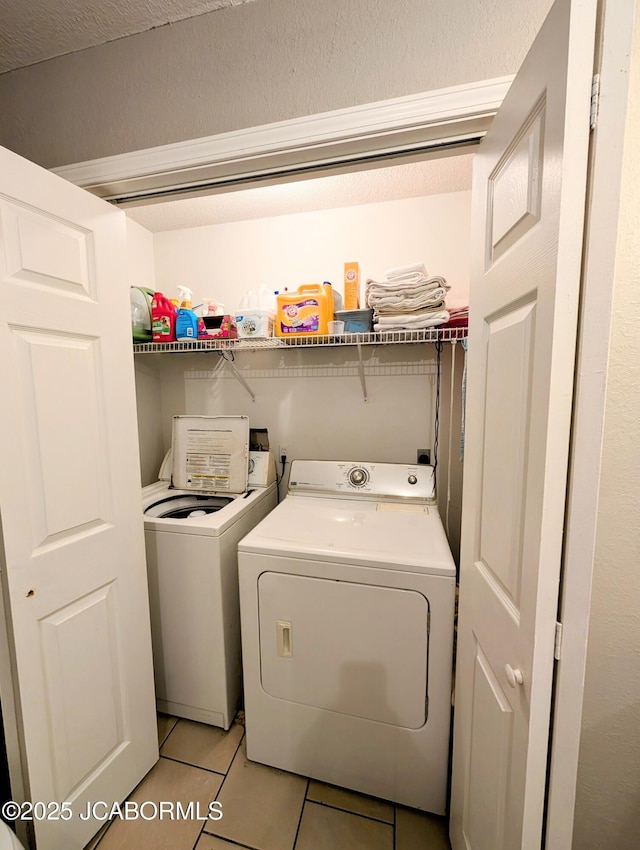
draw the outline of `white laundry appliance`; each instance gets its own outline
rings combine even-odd
[[[434,499],[432,467],[394,464],[293,461],[287,497],[238,544],[247,747],[248,759],[417,808],[443,814],[446,806],[450,728],[455,586],[455,567]]]
[[[20,843],[15,834],[7,824],[0,820],[0,850],[23,850],[23,845]]]
[[[157,707],[160,711],[228,729],[241,700],[242,682],[237,564],[237,544],[277,503],[274,457],[268,452],[249,453],[249,425],[247,417],[213,417],[179,416],[173,419],[171,475],[142,489]]]

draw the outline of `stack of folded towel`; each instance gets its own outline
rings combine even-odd
[[[469,310],[468,306],[462,306],[464,307],[454,308],[449,307],[448,310],[450,318],[446,323],[445,327],[452,328],[468,327]]]
[[[366,280],[366,297],[367,305],[374,310],[374,331],[413,330],[438,326],[448,321],[450,317],[445,305],[446,292],[450,287],[443,277],[428,277],[425,265],[417,263],[391,269],[386,272],[384,281]]]

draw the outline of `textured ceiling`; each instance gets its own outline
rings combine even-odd
[[[369,170],[223,193],[207,197],[177,200],[129,209],[127,215],[153,232],[252,219],[465,190],[470,188],[472,154]],[[0,74],[5,72],[148,30],[169,23],[256,0],[100,0],[15,0],[3,3],[0,18]]]
[[[181,199],[126,209],[128,216],[152,232],[156,232],[320,210],[467,190],[471,189],[471,175],[472,153],[350,173],[253,188],[202,197]]]
[[[91,47],[170,23],[253,0],[140,0],[39,0],[5,0],[1,3],[0,22],[0,73],[37,63],[57,56]]]

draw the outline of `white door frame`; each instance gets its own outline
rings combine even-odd
[[[546,846],[555,850],[571,850],[593,565],[611,303],[612,275],[616,239],[622,133],[628,81],[623,66],[627,64],[634,0],[608,5],[601,19],[602,85],[603,98],[592,146],[586,256],[578,344],[578,358],[567,505],[567,528],[562,573],[561,613],[563,626],[562,656],[557,669],[549,782],[549,805],[546,823]],[[501,78],[332,112],[55,168],[54,172],[102,197],[120,200],[147,192],[152,194],[181,187],[208,186],[290,172],[309,166],[316,168],[379,154],[411,151],[450,142],[477,141],[504,98],[512,77]]]
[[[591,138],[587,210],[578,339],[574,403],[560,608],[560,620],[563,626],[561,657],[557,665],[546,823],[548,850],[571,850],[572,844],[591,595],[594,564],[611,320],[621,182],[622,159],[626,117],[631,46],[636,0],[620,0],[615,3],[601,4],[597,31],[596,70],[599,74],[600,91],[597,121]]]

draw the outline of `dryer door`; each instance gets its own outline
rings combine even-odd
[[[280,699],[416,730],[425,724],[427,716],[427,675],[429,612],[428,600],[418,591],[267,572],[259,577],[258,590],[262,688],[270,695]]]

